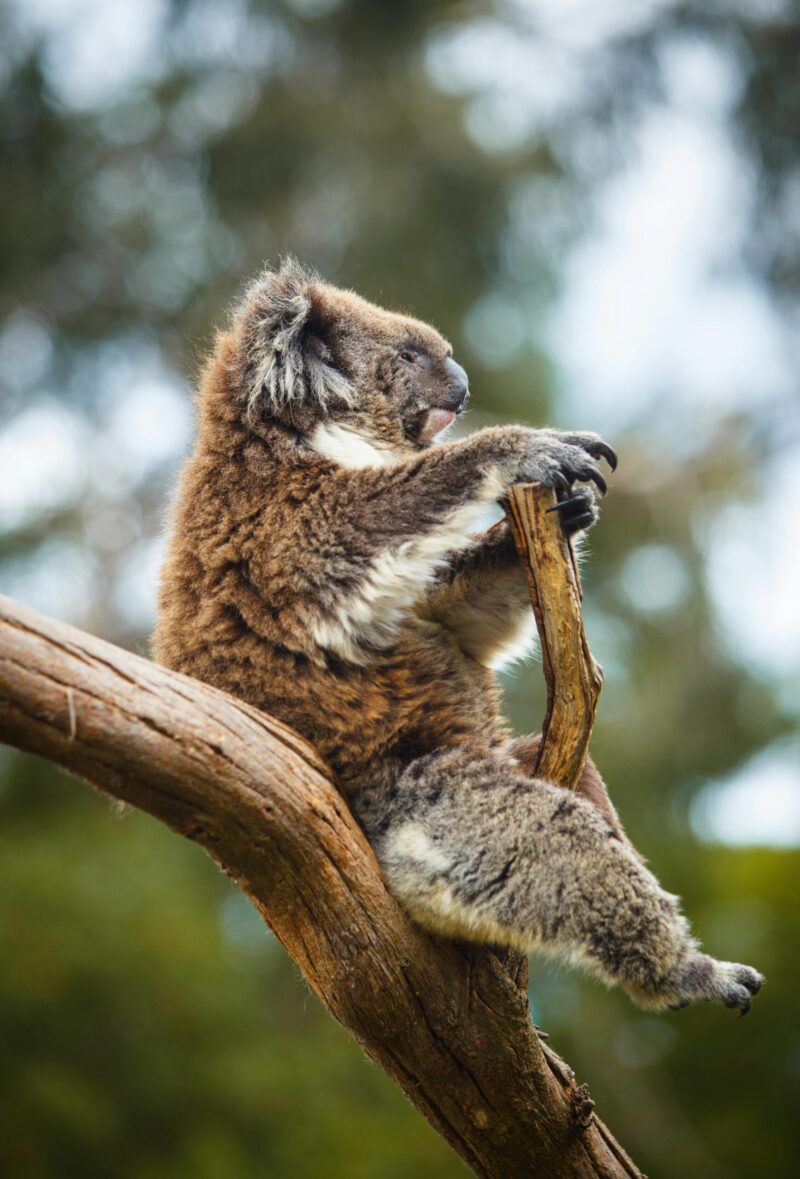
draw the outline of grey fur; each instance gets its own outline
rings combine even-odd
[[[638,1005],[650,1009],[676,1008],[700,999],[717,1000],[746,1012],[763,979],[750,966],[714,960],[700,951],[678,906],[678,898],[663,891],[634,849],[589,802],[547,782],[524,777],[506,755],[477,757],[470,749],[453,749],[423,757],[382,783],[361,789],[352,800],[378,855],[389,886],[416,920],[437,933],[480,941],[499,942],[556,956],[587,969],[608,984],[620,984]]]
[[[345,376],[330,363],[330,355],[324,343],[313,331],[313,305],[308,273],[292,259],[288,259],[277,276],[268,270],[252,283],[245,297],[250,328],[246,354],[247,375],[246,388],[249,415],[253,418],[278,412],[297,403],[310,402],[323,411],[332,403],[351,405],[354,391]]]

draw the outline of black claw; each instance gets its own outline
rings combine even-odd
[[[618,459],[614,450],[604,442],[600,442],[593,448],[597,453],[597,455],[605,458],[612,471],[615,471],[618,465]]]
[[[571,491],[571,486],[570,482],[567,478],[561,471],[557,470],[554,474],[553,481],[556,487],[567,493]]]
[[[690,1005],[690,999],[683,999],[669,1006],[669,1011],[676,1011],[684,1009]]]
[[[585,505],[586,501],[585,496],[581,495],[573,495],[566,499],[558,501],[557,503],[547,510],[547,512],[561,511],[563,509],[568,508],[574,505]]]
[[[748,1000],[745,1005],[741,1007],[740,1012],[740,1017],[747,1015],[751,1009],[751,1003],[748,998]]]
[[[591,491],[582,488],[577,490],[575,494],[559,501],[548,509],[548,513],[559,512],[563,529],[567,535],[589,528],[597,522],[597,513],[593,505]]]
[[[602,494],[605,495],[608,489],[607,484],[599,469],[592,465],[588,465],[579,471],[579,475],[583,481],[593,481],[597,486]]]

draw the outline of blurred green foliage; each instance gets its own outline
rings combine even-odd
[[[3,422],[36,448],[46,414],[56,478],[1,514],[0,588],[142,651],[148,616],[133,588],[150,560],[184,437],[154,406],[147,421],[113,417],[145,370],[157,388],[185,387],[244,275],[288,250],[373,299],[410,308],[448,333],[471,372],[476,424],[506,418],[561,423],[560,380],[543,322],[558,293],[571,241],[594,232],[593,197],[624,163],[639,114],[664,102],[663,54],[680,42],[708,46],[734,63],[737,85],[729,129],[759,195],[741,263],[768,292],[776,313],[796,314],[800,275],[795,193],[800,166],[800,26],[795,5],[658,3],[596,43],[559,110],[523,125],[493,100],[485,79],[500,31],[522,51],[564,59],[558,35],[589,20],[589,7],[540,21],[536,3],[238,0],[0,8],[0,137],[5,158],[0,196],[0,404]],[[460,1164],[329,1018],[243,900],[200,853],[140,814],[125,814],[39,761],[0,749],[0,1173],[14,1179],[203,1179],[292,1176],[396,1179],[463,1174]],[[761,400],[719,416],[688,448],[667,445],[655,425],[670,414],[672,389],[653,386],[650,404],[615,442],[624,458],[585,568],[587,626],[608,675],[593,747],[630,831],[668,887],[679,892],[711,953],[756,964],[770,980],[747,1022],[710,1007],[655,1019],[570,972],[532,964],[534,1010],[637,1162],[652,1176],[787,1178],[799,1171],[800,1028],[792,989],[798,969],[798,851],[700,844],[688,821],[704,782],[729,775],[797,728],[796,683],[748,660],[719,624],[707,572],[708,535],[719,515],[756,493],[787,419]],[[507,703],[516,728],[527,732],[543,709],[538,671],[524,668],[507,677]],[[674,594],[648,610],[636,599],[637,569],[666,569],[679,570]],[[102,55],[104,20],[118,23],[120,48],[154,21],[158,33],[134,62]],[[524,316],[525,338],[503,351],[489,339],[510,306]],[[447,66],[464,37],[473,37],[474,85]],[[70,437],[78,465],[62,461]]]

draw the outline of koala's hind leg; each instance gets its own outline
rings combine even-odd
[[[606,819],[619,838],[627,843],[637,856],[641,857],[627,837],[604,781],[591,757],[587,757],[583,771],[575,789],[577,794],[592,803]],[[542,739],[540,735],[517,738],[507,746],[507,751],[519,765],[521,772],[530,777],[534,776]]]
[[[423,757],[410,764],[395,781],[356,797],[353,803],[376,849],[389,887],[408,911],[424,927],[447,936],[552,952],[587,967],[608,982],[619,983],[639,1005],[653,1009],[681,1006],[698,999],[715,999],[746,1012],[763,979],[748,966],[717,961],[698,951],[675,897],[665,892],[626,841],[621,840],[597,808],[574,793],[523,775],[511,759],[502,755],[482,758],[463,746]]]

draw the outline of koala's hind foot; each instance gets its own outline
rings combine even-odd
[[[486,758],[462,746],[419,758],[391,781],[359,791],[352,800],[379,857],[388,885],[413,918],[431,931],[452,937],[554,953],[624,988],[636,1003],[652,1010],[672,1008],[711,998],[745,1012],[763,978],[749,967],[717,961],[700,952],[674,897],[664,891],[627,841],[593,804],[573,793],[521,774],[519,765],[503,752]]]
[[[750,1009],[752,998],[758,993],[765,979],[761,974],[747,965],[716,960],[700,952],[696,952],[690,958],[674,983],[676,1000],[667,1004],[671,1010],[681,1009],[698,1000],[719,1000],[727,1007],[739,1009],[744,1016]],[[641,1005],[649,1006],[645,997]],[[663,1002],[659,1002],[658,1007],[663,1006]]]

